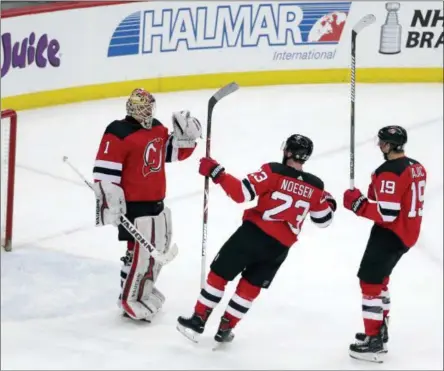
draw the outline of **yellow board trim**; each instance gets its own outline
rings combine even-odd
[[[329,70],[293,70],[271,71],[237,72],[200,75],[167,77],[118,82],[61,89],[13,96],[1,99],[1,105],[2,109],[24,110],[70,103],[126,96],[136,87],[142,87],[154,93],[218,88],[231,81],[235,81],[241,86],[258,86],[296,84],[339,83],[349,83],[349,69],[331,69]],[[443,82],[443,68],[358,68],[356,80],[363,83],[418,83]]]

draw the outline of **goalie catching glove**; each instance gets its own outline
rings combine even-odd
[[[119,226],[121,216],[126,214],[126,203],[123,189],[117,185],[109,182],[100,181],[93,184],[92,185],[96,198],[96,226],[102,226],[110,224],[115,226]]]
[[[198,138],[202,138],[202,127],[198,119],[190,115],[190,111],[185,110],[178,112],[174,112],[172,117],[173,127],[173,145],[177,148],[194,148]]]

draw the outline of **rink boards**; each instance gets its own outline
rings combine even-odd
[[[443,4],[439,1],[407,2],[327,2],[269,1],[251,3],[238,1],[210,3],[186,1],[176,2],[138,2],[70,9],[65,4],[62,10],[11,16],[6,11],[2,15],[2,107],[20,110],[57,104],[124,96],[136,86],[142,86],[153,92],[162,92],[214,88],[233,80],[244,86],[277,85],[303,83],[343,83],[349,80],[351,32],[354,25],[366,14],[375,14],[376,22],[359,34],[357,48],[357,81],[362,82],[443,82]],[[49,10],[57,10],[57,6],[51,6]]]

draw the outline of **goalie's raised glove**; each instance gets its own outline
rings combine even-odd
[[[207,176],[211,178],[216,185],[220,182],[220,176],[225,173],[225,170],[223,166],[213,159],[209,157],[205,157],[200,159],[199,173],[204,176]]]
[[[198,119],[190,115],[190,111],[185,110],[178,112],[174,112],[172,116],[173,129],[173,145],[177,148],[194,148],[198,138],[202,138],[202,127]]]
[[[126,203],[123,189],[119,186],[109,182],[100,181],[93,184],[92,187],[96,196],[96,226],[101,226],[110,224],[116,226],[120,225],[120,219],[122,215],[126,214]]]

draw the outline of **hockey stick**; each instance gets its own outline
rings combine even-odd
[[[357,35],[365,28],[370,25],[374,23],[376,19],[373,14],[368,14],[361,19],[352,29],[351,42],[351,77],[350,81],[351,85],[351,110],[350,117],[351,121],[350,130],[350,189],[354,189],[355,167],[355,100],[356,78],[356,47]]]
[[[174,243],[166,253],[161,253],[152,245],[126,216],[122,215],[120,221],[122,225],[133,237],[141,246],[148,250],[153,258],[161,264],[165,265],[172,261],[176,257],[178,253],[178,246]],[[63,160],[83,181],[92,191],[93,189],[92,185],[83,175],[69,160],[67,156],[63,156]]]
[[[212,115],[214,109],[216,105],[220,100],[239,89],[239,87],[234,81],[218,90],[209,100],[208,105],[207,123],[206,146],[206,157],[210,157],[211,141],[211,137]],[[202,240],[201,263],[201,288],[204,288],[206,279],[206,260],[207,238],[208,209],[209,193],[209,177],[205,177],[204,192],[203,217],[203,231]]]

